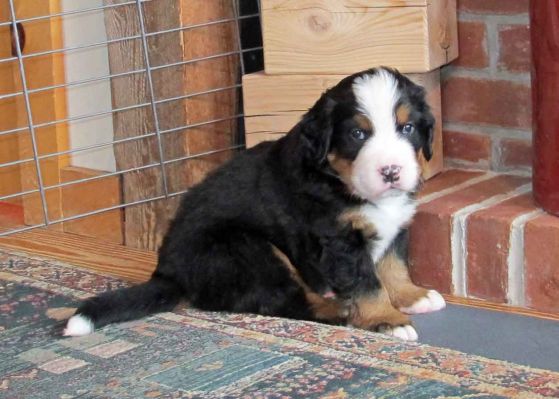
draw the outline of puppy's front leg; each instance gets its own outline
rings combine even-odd
[[[390,252],[381,259],[376,267],[379,279],[387,291],[393,306],[408,314],[415,314],[433,312],[444,308],[447,305],[444,299],[436,290],[429,290],[416,286],[410,279],[407,265],[396,253]]]
[[[350,312],[348,320],[349,324],[359,328],[382,332],[386,334],[395,336],[407,341],[415,341],[418,337],[409,317],[393,306],[388,288],[376,273],[378,265],[374,265],[370,253],[370,245],[374,245],[374,238],[376,234],[376,227],[358,211],[349,211],[342,214],[339,218],[340,226],[346,229],[345,238],[345,248],[350,250],[353,266],[345,266],[344,275],[351,275],[350,270],[357,277],[355,283],[351,288],[351,292],[346,292],[345,296],[350,298]],[[350,241],[346,240],[356,234]]]
[[[357,292],[352,299],[350,309],[348,320],[349,324],[356,327],[379,332],[394,336],[406,341],[416,341],[418,337],[417,333],[408,316],[397,309],[392,305],[387,289],[377,281],[375,285],[375,278],[371,278],[365,289]]]
[[[431,312],[439,310],[445,307],[446,303],[443,297],[436,290],[429,290],[415,285],[411,280],[409,273],[409,269],[405,259],[409,258],[407,252],[408,240],[407,232],[403,231],[398,237],[395,244],[380,260],[376,266],[376,273],[378,278],[387,291],[393,306],[405,313],[410,314],[414,314]]]

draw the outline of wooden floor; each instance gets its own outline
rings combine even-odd
[[[13,250],[26,252],[54,259],[74,265],[92,269],[99,272],[123,278],[132,281],[138,282],[147,280],[155,268],[157,261],[156,253],[148,251],[134,249],[110,242],[63,232],[38,228],[33,230],[2,237],[0,237],[0,248],[5,248]]]
[[[12,250],[34,254],[75,265],[136,282],[148,280],[155,267],[158,260],[155,252],[134,249],[121,245],[92,238],[56,231],[38,228],[33,230],[2,237],[0,237],[0,247]],[[553,320],[559,320],[559,315],[540,312],[534,310],[493,303],[474,299],[456,298],[445,294],[445,299],[450,303],[489,310],[529,316]]]

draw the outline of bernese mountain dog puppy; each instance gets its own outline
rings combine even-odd
[[[263,315],[342,324],[383,332],[407,340],[417,340],[417,335],[408,315],[442,309],[446,304],[440,293],[415,286],[410,280],[406,263],[406,229],[416,210],[414,195],[420,184],[419,152],[431,159],[434,118],[426,101],[424,89],[390,68],[375,68],[347,77],[326,92],[287,135],[275,142],[263,143],[236,156],[186,193],[160,248],[157,268],[149,281],[132,287],[108,292],[85,301],[67,323],[64,336],[85,335],[106,324],[139,318],[157,312],[170,311],[182,300],[200,310],[255,313]]]

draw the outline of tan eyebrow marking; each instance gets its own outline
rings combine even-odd
[[[356,114],[353,118],[356,123],[362,128],[368,131],[372,131],[372,124],[370,120],[365,116],[361,114]]]
[[[402,125],[406,124],[409,120],[410,115],[411,111],[408,105],[406,104],[402,104],[397,107],[396,112],[396,117],[398,125]]]

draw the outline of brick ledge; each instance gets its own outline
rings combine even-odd
[[[418,213],[410,229],[410,262],[412,277],[418,284],[440,290],[442,293],[459,297],[477,299],[555,314],[559,314],[559,218],[545,214],[534,205],[531,194],[531,183],[528,177],[467,170],[451,169],[428,181],[420,193]]]

